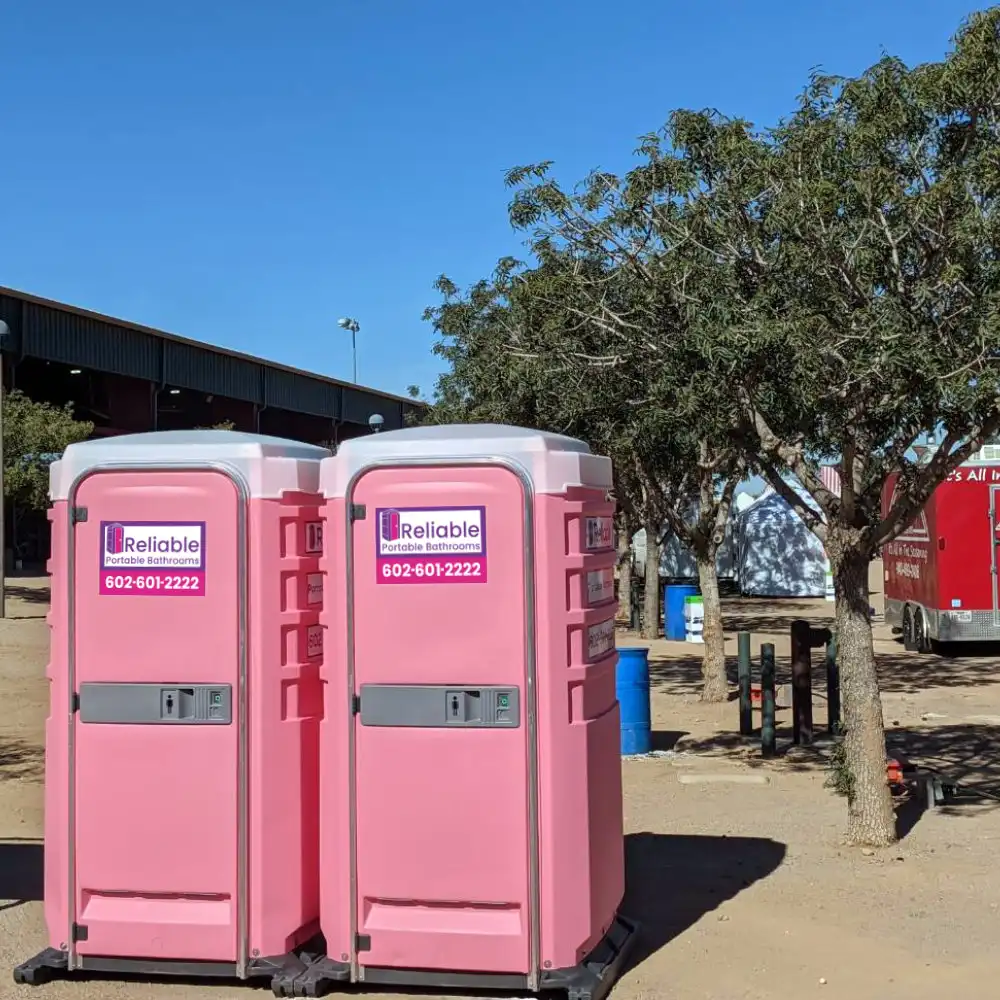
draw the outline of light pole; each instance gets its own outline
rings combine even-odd
[[[350,332],[352,337],[353,375],[353,382],[357,385],[357,365],[356,336],[360,326],[356,319],[348,317],[338,319],[338,326]]]
[[[0,320],[0,619],[6,618],[5,598],[6,546],[4,527],[5,523],[6,506],[4,498],[4,453],[3,444],[4,366],[4,352],[8,345],[9,335],[9,327],[4,321]]]

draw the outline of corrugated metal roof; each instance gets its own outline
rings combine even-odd
[[[264,396],[266,405],[280,408],[296,410],[316,415],[327,416],[337,420],[341,420],[343,387],[324,381],[305,377],[297,373],[280,369],[266,368],[264,381],[265,385]]]
[[[160,380],[161,360],[161,342],[154,336],[90,316],[78,316],[26,300],[23,309],[20,348],[22,354],[51,361],[57,361],[111,373],[156,381]]]
[[[262,402],[261,377],[261,364],[238,357],[210,352],[192,345],[171,340],[163,340],[163,369],[162,382],[167,385],[176,386],[252,402]]]

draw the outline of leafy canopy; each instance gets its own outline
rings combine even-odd
[[[72,404],[60,407],[31,400],[19,390],[12,390],[3,397],[3,411],[4,497],[26,508],[41,510],[48,506],[49,464],[60,456],[68,445],[88,438],[93,430],[93,423],[74,419]]]
[[[755,131],[749,123],[710,112],[675,111],[662,130],[642,138],[639,164],[623,177],[596,171],[577,189],[567,193],[550,176],[548,163],[511,170],[511,222],[530,233],[537,256],[568,254],[576,261],[594,259],[631,291],[625,309],[608,298],[606,281],[578,280],[574,310],[604,333],[603,342],[584,353],[564,346],[561,357],[591,370],[608,369],[649,386],[649,395],[704,428],[717,449],[728,426],[737,444],[824,538],[830,528],[867,553],[899,532],[945,474],[1000,428],[996,371],[1000,348],[997,194],[1000,188],[1000,8],[970,17],[947,60],[910,69],[888,56],[856,79],[815,75],[791,117],[772,130]],[[912,444],[942,425],[946,440],[928,464],[912,461]],[[823,487],[816,465],[823,459],[840,462],[844,492],[837,498]],[[884,519],[879,510],[883,484],[894,473],[903,480],[896,504]],[[796,475],[821,506],[820,519],[784,482],[788,471]]]

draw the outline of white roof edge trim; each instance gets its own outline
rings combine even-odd
[[[232,470],[244,480],[251,498],[277,498],[287,492],[318,492],[320,461],[331,454],[328,449],[285,439],[226,431],[177,431],[127,435],[82,442],[68,446],[62,457],[50,466],[50,497],[53,502],[67,500],[74,484],[90,473],[178,467]]]
[[[613,485],[611,464],[608,458],[593,454],[586,443],[566,436],[501,425],[452,425],[412,428],[350,440],[341,445],[335,457],[322,461],[321,488],[327,497],[345,497],[352,481],[370,469],[434,464],[465,465],[491,463],[508,464],[522,471],[534,494],[560,494],[574,488],[611,489]]]

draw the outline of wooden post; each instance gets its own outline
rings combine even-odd
[[[776,755],[775,696],[775,646],[770,643],[764,643],[761,648],[761,702],[762,720],[761,731],[762,753],[763,757],[770,757]]]
[[[826,650],[828,724],[828,731],[831,738],[839,735],[841,727],[840,679],[838,661],[838,653],[836,636],[832,635],[827,644]]]
[[[793,744],[799,745],[811,745],[813,741],[812,686],[811,681],[811,628],[809,622],[802,620],[795,620],[791,627]]]
[[[740,733],[745,736],[752,735],[753,731],[752,705],[751,652],[751,636],[749,632],[739,632],[738,637],[738,680]]]

